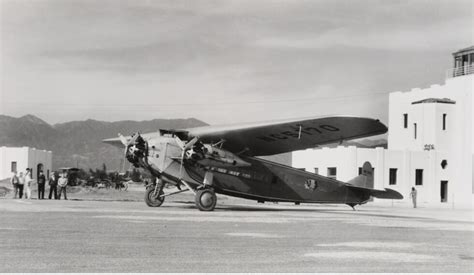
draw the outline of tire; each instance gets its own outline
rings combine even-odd
[[[195,197],[195,201],[197,208],[201,211],[213,211],[215,207],[217,202],[217,198],[215,192],[211,189],[204,189],[202,190],[198,190],[196,193]]]
[[[154,194],[155,190],[155,186],[150,186],[150,187],[146,189],[145,196],[145,200],[146,204],[150,207],[157,207],[161,206],[165,199],[165,197],[159,197],[159,195],[163,195],[165,193],[161,190],[155,197]]]

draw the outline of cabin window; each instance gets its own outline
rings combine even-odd
[[[315,167],[314,169],[314,173],[317,174],[319,174],[319,168]]]
[[[389,185],[396,185],[397,179],[397,168],[390,168],[389,171]]]
[[[417,139],[417,123],[414,123],[414,139]]]
[[[445,113],[443,114],[442,123],[442,130],[446,130],[446,120],[447,114]]]
[[[404,128],[407,128],[408,126],[408,115],[406,112],[404,115],[403,113]]]
[[[18,162],[15,161],[11,162],[11,172],[17,172],[17,163]]]
[[[423,169],[416,169],[416,174],[415,185],[423,185]]]
[[[327,170],[327,177],[334,179],[336,179],[337,175],[337,168],[335,167],[328,167]]]

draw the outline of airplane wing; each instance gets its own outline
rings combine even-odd
[[[162,133],[172,133],[176,134],[181,138],[190,139],[197,136],[202,143],[216,143],[223,140],[222,148],[237,154],[242,153],[249,156],[265,156],[312,148],[321,145],[359,138],[382,134],[387,132],[387,127],[378,120],[366,118],[343,116],[332,116],[330,117],[322,117],[285,120],[231,125],[215,126],[207,126],[176,130],[160,130],[160,132],[142,134],[141,136],[146,140]],[[104,139],[103,142],[120,147],[123,147],[122,143],[119,138]],[[131,137],[125,137],[128,141]]]
[[[264,156],[277,154],[310,148],[313,148],[319,145],[382,134],[387,132],[387,127],[378,120],[367,118],[340,116],[332,116],[330,117],[324,117],[288,120],[224,126],[208,126],[186,129],[188,137],[199,137],[200,141],[207,143],[216,143],[224,139],[222,147],[234,153],[244,153],[251,156]]]

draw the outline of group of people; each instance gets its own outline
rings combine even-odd
[[[17,176],[17,172],[14,172],[10,180],[13,187],[14,193],[14,199],[20,198],[31,199],[31,189],[33,182],[31,174],[31,170],[27,168],[25,173],[21,172]],[[59,179],[57,175],[54,171],[48,179],[49,187],[49,194],[48,198],[61,199],[61,195],[64,194],[64,199],[68,200],[67,199],[67,194],[66,189],[68,182],[67,177],[67,173],[62,173]],[[42,170],[39,173],[37,180],[38,199],[44,199],[46,180],[47,180]]]

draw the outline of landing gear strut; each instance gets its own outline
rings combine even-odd
[[[195,202],[197,207],[200,211],[213,211],[215,208],[217,202],[217,198],[215,193],[213,189],[209,188],[204,188],[206,189],[196,190],[195,198]]]

